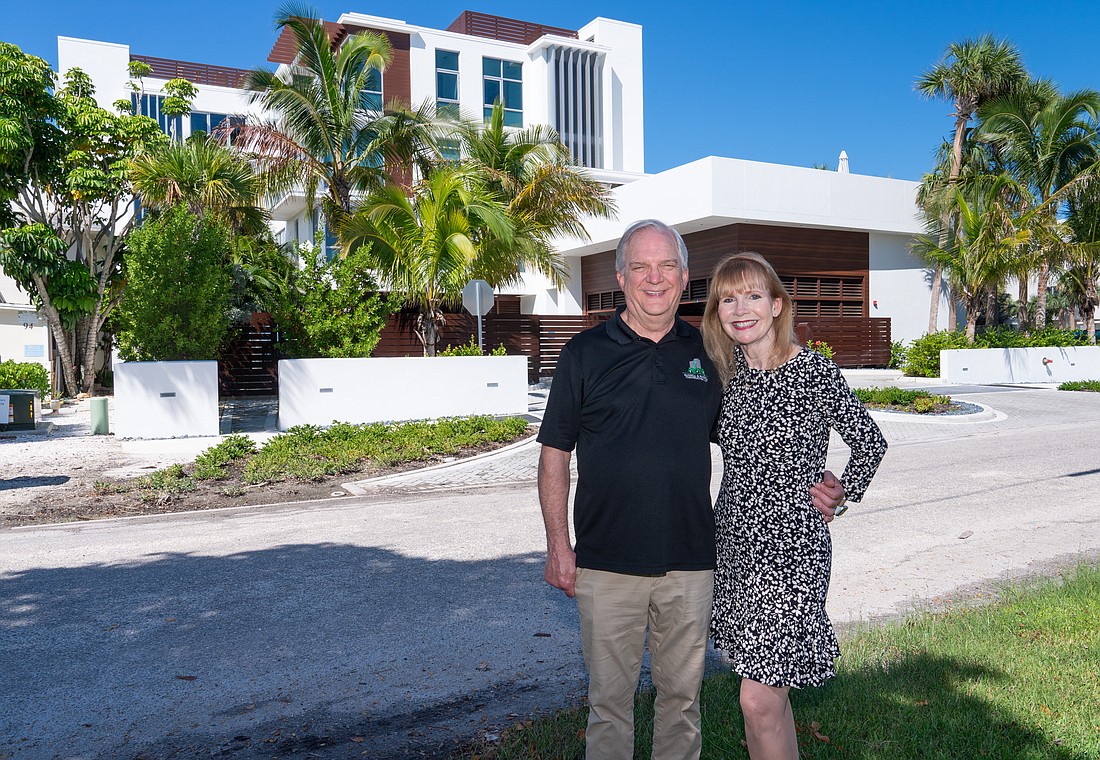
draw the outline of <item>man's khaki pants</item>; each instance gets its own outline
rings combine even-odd
[[[699,698],[713,600],[713,571],[672,571],[663,576],[639,576],[577,568],[576,591],[585,661],[589,674],[589,719],[586,734],[587,760],[630,760],[633,756],[633,701],[638,682],[648,624],[652,679],[656,690],[652,760],[684,760],[700,756],[701,742]]]

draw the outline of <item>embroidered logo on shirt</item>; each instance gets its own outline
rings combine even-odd
[[[702,366],[699,358],[695,358],[690,363],[687,371],[683,373],[684,377],[688,379],[697,380],[708,382],[709,380]]]

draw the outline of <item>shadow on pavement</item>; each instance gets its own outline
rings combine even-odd
[[[128,563],[35,568],[0,576],[0,687],[6,705],[0,713],[0,757],[205,757],[226,752],[236,757],[433,757],[447,754],[484,730],[503,728],[519,716],[576,702],[584,684],[574,604],[542,583],[542,553],[487,560],[434,560],[351,544],[289,545],[219,557],[188,553],[148,555]]]

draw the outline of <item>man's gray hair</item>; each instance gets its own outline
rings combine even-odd
[[[682,269],[687,269],[688,263],[688,249],[681,235],[672,227],[658,220],[652,219],[644,219],[633,223],[626,229],[620,239],[616,249],[615,268],[618,273],[625,274],[625,251],[634,234],[641,230],[650,228],[658,231],[675,241],[681,260]]]

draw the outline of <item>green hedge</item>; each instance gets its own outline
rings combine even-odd
[[[44,366],[36,362],[18,363],[12,360],[0,362],[0,389],[12,390],[17,389],[38,389],[43,397],[49,395],[50,386],[48,372]]]

